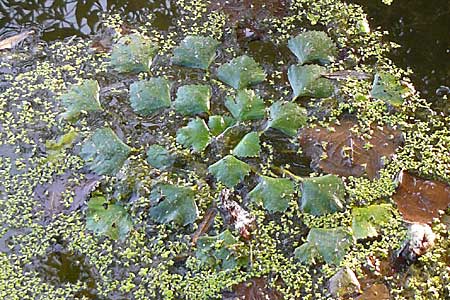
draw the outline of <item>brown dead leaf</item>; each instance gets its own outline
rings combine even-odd
[[[29,35],[31,35],[35,33],[33,30],[29,30],[16,35],[15,35],[0,41],[0,50],[11,49],[13,48],[22,41],[26,39]]]
[[[206,212],[201,223],[199,225],[197,229],[192,236],[191,244],[194,245],[196,244],[199,237],[208,232],[212,225],[214,221],[214,219],[217,213],[217,208],[213,207],[210,207]]]
[[[254,278],[245,282],[238,284],[233,287],[233,292],[223,296],[223,300],[276,300],[280,300],[284,298],[281,293],[269,287],[265,278]]]
[[[360,296],[356,297],[355,300],[390,300],[390,293],[386,285],[382,284],[374,284],[363,292]]]
[[[431,223],[434,218],[439,218],[439,210],[445,210],[450,204],[450,185],[438,181],[426,180],[413,176],[406,172],[402,172],[399,176],[399,186],[396,192],[393,196],[394,201],[397,203],[397,207],[403,216],[404,220],[412,222],[425,223]]]
[[[225,222],[226,223],[233,226],[240,234],[243,238],[247,240],[251,238],[251,232],[255,227],[255,217],[253,216],[239,205],[237,202],[231,199],[232,194],[230,190],[225,188],[221,192],[219,196],[220,206],[219,204],[219,209]]]
[[[385,165],[385,163],[393,154],[402,141],[401,132],[387,127],[381,127],[372,126],[370,134],[371,138],[367,139],[358,134],[354,133],[351,129],[356,128],[356,123],[350,120],[343,120],[340,125],[334,125],[331,129],[318,126],[314,128],[306,128],[301,130],[299,136],[300,144],[306,155],[312,159],[311,166],[314,169],[321,168],[324,172],[343,176],[353,176],[358,177],[364,175],[371,179],[379,177],[378,171]]]

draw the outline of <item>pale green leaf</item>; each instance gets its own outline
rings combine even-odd
[[[234,118],[239,121],[252,120],[264,118],[265,114],[265,105],[263,100],[252,90],[248,90],[244,89],[237,92],[235,99],[231,97],[227,97],[225,104],[226,108],[230,111]]]
[[[207,69],[214,59],[216,55],[216,50],[219,42],[211,37],[195,36],[187,36],[173,52],[174,55],[172,61],[175,64],[193,68],[197,68],[205,70]]]
[[[296,55],[300,64],[305,64],[303,63],[317,61],[322,64],[327,64],[333,61],[337,51],[336,45],[326,33],[321,31],[307,31],[296,36],[292,38],[288,41],[288,46],[291,51]]]
[[[297,134],[297,130],[307,124],[307,113],[306,109],[293,102],[283,102],[279,101],[272,104],[270,108],[270,119],[268,123],[267,128],[273,128],[279,130],[287,135],[291,136],[295,136]]]
[[[208,167],[209,172],[214,175],[216,179],[226,185],[227,187],[232,188],[245,178],[250,172],[250,167],[248,164],[237,159],[233,155],[228,155],[223,158],[212,165]]]
[[[70,90],[65,94],[60,97],[61,101],[66,110],[62,115],[63,118],[68,119],[74,119],[78,117],[82,112],[87,112],[98,111],[103,110],[99,101],[99,86],[97,80],[85,80],[79,85],[72,86]]]
[[[394,75],[384,72],[378,72],[375,76],[371,92],[371,97],[385,101],[395,106],[399,106],[399,105],[403,104],[404,98],[403,100],[403,95],[408,92],[408,88],[401,85],[398,80]]]
[[[174,103],[174,107],[176,111],[182,114],[187,116],[191,116],[205,112],[209,112],[210,107],[211,89],[209,85],[185,85],[178,88],[177,93],[176,99]]]
[[[326,68],[321,66],[315,65],[307,65],[303,66],[299,65],[291,65],[288,70],[288,78],[291,86],[293,90],[293,97],[294,99],[300,96],[312,97],[317,98],[323,98],[330,97],[332,94],[334,89],[333,85],[330,80],[323,77],[321,75],[327,72]]]
[[[152,167],[160,169],[165,169],[171,166],[174,162],[175,161],[175,157],[165,148],[160,145],[153,145],[151,146],[150,146],[147,152],[147,161]]]
[[[165,224],[173,221],[177,224],[185,226],[185,225],[193,223],[198,217],[198,209],[194,199],[195,194],[192,188],[167,184],[159,184],[153,188],[150,197],[153,205],[150,210],[149,214],[151,218],[160,223],[164,223]]]
[[[190,121],[186,127],[180,128],[177,132],[177,136],[176,138],[177,142],[181,144],[186,147],[192,147],[193,151],[199,152],[203,151],[209,143],[211,137],[207,126],[204,120],[197,117],[197,118]]]
[[[297,259],[304,263],[313,263],[320,257],[328,264],[333,264],[338,265],[346,254],[348,249],[353,244],[353,239],[348,231],[341,227],[330,229],[312,228],[308,234],[306,243],[297,248],[294,254]]]
[[[232,126],[235,122],[235,120],[231,117],[227,116],[213,115],[215,116],[210,116],[208,122],[208,126],[212,135],[216,136],[220,134],[225,131],[228,127]]]
[[[113,68],[120,72],[137,72],[149,71],[153,57],[157,49],[155,45],[148,39],[138,34],[132,34],[121,37],[120,39],[113,47],[111,55],[111,64]]]
[[[112,175],[120,169],[127,158],[131,151],[131,148],[122,142],[110,128],[103,128],[101,129],[97,129],[91,137],[86,140],[83,145],[81,150],[80,155],[86,162],[90,170],[100,175]]]
[[[232,154],[238,157],[256,157],[258,156],[261,149],[259,135],[257,132],[251,132],[247,134],[246,134],[236,146],[233,150]]]
[[[163,78],[151,78],[148,80],[144,80],[135,82],[130,85],[130,98],[131,106],[135,112],[141,115],[146,116],[151,114],[161,109],[170,107],[171,102],[170,99],[170,85],[169,81]]]
[[[329,174],[324,176],[303,179],[302,187],[301,208],[304,212],[317,216],[344,210],[345,188],[342,179],[338,176]]]
[[[289,202],[293,199],[294,193],[294,185],[289,179],[283,178],[273,178],[265,176],[261,176],[258,185],[247,195],[252,201],[261,202],[263,203],[264,208],[271,212],[282,212],[286,210],[289,206]]]
[[[352,208],[352,228],[353,234],[356,239],[362,239],[374,237],[380,233],[378,231],[382,225],[389,223],[392,219],[393,216],[392,211],[392,205],[388,204],[381,204],[379,205],[372,205],[367,207],[359,208]]]
[[[227,84],[236,89],[242,89],[247,87],[261,82],[265,80],[266,75],[261,67],[256,63],[254,59],[246,55],[245,55],[235,58],[229,62],[219,67],[217,73],[219,79],[223,82]]]
[[[92,198],[89,200],[86,221],[86,228],[99,234],[106,235],[115,240],[119,239],[124,240],[132,228],[132,222],[126,210],[121,205],[109,203],[103,196]]]

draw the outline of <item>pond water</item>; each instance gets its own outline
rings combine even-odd
[[[352,0],[351,2],[362,5],[368,15],[370,24],[372,28],[380,27],[389,32],[388,38],[402,47],[391,52],[391,59],[399,66],[403,68],[411,68],[413,72],[411,78],[417,90],[426,98],[443,106],[441,98],[449,90],[440,88],[450,86],[450,40],[449,36],[450,20],[450,2],[446,0],[434,0],[430,1],[418,0],[396,0],[390,5],[385,5],[381,1],[365,0]],[[27,28],[37,28],[42,34],[42,38],[46,41],[51,41],[75,35],[80,36],[94,35],[97,31],[102,14],[109,13],[119,13],[128,18],[129,23],[142,23],[149,20],[151,15],[151,25],[160,30],[167,30],[173,25],[171,21],[177,12],[171,0],[88,0],[84,1],[74,0],[67,1],[49,0],[36,0],[24,1],[2,0],[0,4],[0,38],[13,35]],[[281,5],[283,1],[276,1]]]

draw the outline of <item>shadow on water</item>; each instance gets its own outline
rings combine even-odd
[[[416,88],[422,96],[436,103],[442,101],[442,92],[435,93],[440,86],[450,87],[450,2],[446,0],[394,0],[390,6],[384,4],[380,1],[368,0],[351,0],[350,2],[362,5],[368,17],[371,28],[381,27],[381,29],[389,31],[388,39],[395,42],[402,47],[391,51],[391,59],[402,68],[411,68],[414,73],[410,76]]]

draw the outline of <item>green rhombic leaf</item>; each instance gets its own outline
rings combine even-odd
[[[342,179],[335,175],[325,175],[325,176],[309,178],[303,180],[302,186],[301,209],[305,212],[316,216],[331,213],[338,211],[342,211],[344,207],[345,193],[345,188]]]
[[[245,178],[250,172],[250,167],[248,164],[237,159],[233,155],[228,155],[223,158],[209,167],[208,169],[210,173],[214,175],[215,178],[226,185],[227,187],[232,188]]]
[[[208,128],[204,120],[197,117],[196,119],[189,121],[188,125],[178,130],[177,133],[176,141],[186,147],[192,147],[193,151],[199,152],[203,151],[209,143],[211,138]]]
[[[104,128],[100,129],[97,129],[92,136],[85,141],[81,150],[80,155],[86,162],[90,170],[100,175],[112,175],[120,169],[127,158],[131,150],[131,148],[122,142],[110,128]]]
[[[157,49],[152,43],[151,41],[138,34],[130,34],[132,35],[123,36],[114,46],[111,55],[111,64],[113,68],[120,72],[137,72],[149,71],[153,56]]]
[[[352,223],[352,228],[353,234],[356,239],[363,239],[377,236],[379,228],[383,225],[389,223],[393,217],[392,210],[392,206],[388,204],[382,204],[378,205],[372,205],[367,207],[359,208],[352,208],[352,215],[353,216]]]
[[[88,206],[86,222],[87,229],[91,230],[99,234],[104,234],[115,240],[119,239],[124,240],[132,228],[132,222],[126,210],[121,206],[117,204],[111,204],[102,196],[91,198],[88,203]]]
[[[348,231],[341,227],[330,229],[312,228],[307,237],[307,241],[302,245],[296,249],[294,255],[298,259],[303,263],[309,264],[317,262],[321,258],[328,264],[333,264],[338,265],[347,252],[348,248],[352,245],[353,239]]]
[[[235,98],[227,97],[225,104],[226,108],[230,111],[234,118],[239,121],[252,120],[264,118],[265,114],[265,105],[263,100],[252,90],[247,90],[239,90]]]
[[[267,128],[273,128],[279,130],[287,135],[291,136],[295,136],[297,134],[297,130],[307,124],[307,113],[306,109],[293,102],[283,102],[279,101],[272,104],[270,108],[270,119],[268,123]]]
[[[135,112],[141,115],[146,116],[155,112],[161,109],[170,107],[171,102],[170,99],[170,85],[169,81],[163,78],[150,78],[149,80],[145,80],[132,83],[130,86],[130,98],[131,106]]]
[[[333,92],[333,85],[330,80],[322,77],[322,74],[327,72],[325,67],[320,66],[316,65],[307,65],[303,66],[299,65],[291,65],[288,70],[288,78],[291,86],[293,90],[293,97],[294,99],[300,96],[312,97],[317,98],[323,98],[330,97]]]
[[[395,76],[385,72],[381,72],[376,74],[374,80],[371,92],[371,97],[378,99],[388,102],[393,105],[396,106],[403,104],[403,96],[408,90],[408,88],[404,87],[400,84],[398,80]]]
[[[205,70],[207,69],[214,59],[216,55],[216,50],[219,42],[214,39],[210,37],[196,36],[187,36],[173,52],[174,55],[172,61],[175,64],[193,68],[197,68]]]
[[[271,212],[282,212],[286,210],[289,206],[289,202],[293,199],[294,193],[294,185],[289,179],[283,178],[274,178],[263,176],[261,176],[258,185],[247,195],[252,201],[261,202],[263,203],[264,208]]]
[[[203,236],[198,239],[197,246],[196,256],[202,266],[203,265],[208,266],[214,269],[223,270],[232,269],[238,266],[246,266],[248,263],[248,257],[245,250],[244,245],[237,237],[234,237],[232,233],[227,229],[218,235],[214,236]]]
[[[256,132],[251,132],[247,134],[246,134],[236,146],[233,150],[233,155],[237,156],[238,157],[257,157],[259,154],[261,147],[260,148],[260,143],[259,134]]]
[[[147,152],[147,161],[152,167],[160,169],[165,169],[171,166],[174,162],[175,161],[175,157],[171,155],[169,151],[165,148],[159,145],[153,145],[151,146],[150,146]]]
[[[176,99],[174,103],[174,107],[176,111],[182,114],[187,116],[191,116],[205,112],[209,112],[210,107],[211,89],[209,85],[186,85],[178,88]]]
[[[307,62],[317,61],[322,64],[327,64],[333,61],[337,51],[336,45],[326,33],[321,31],[310,31],[299,34],[295,37],[291,38],[288,42],[288,46],[291,51],[296,55],[300,64],[303,64]]]
[[[85,112],[96,111],[103,110],[99,101],[99,86],[97,80],[85,80],[79,85],[73,86],[70,91],[65,94],[61,96],[61,101],[66,110],[66,112],[62,114],[63,118],[68,119],[74,119],[78,117],[80,113]]]
[[[177,224],[185,226],[186,225],[192,223],[197,219],[198,213],[198,209],[194,200],[194,192],[191,188],[166,184],[161,184],[154,187],[150,195],[150,199],[153,205],[149,213],[151,218],[160,223],[168,223],[173,221]]]
[[[220,134],[225,131],[228,127],[232,126],[235,122],[235,121],[232,117],[228,116],[213,115],[215,116],[210,116],[208,122],[208,126],[212,135],[216,136]]]
[[[247,87],[251,85],[259,83],[265,80],[266,75],[261,67],[256,63],[254,59],[246,55],[245,55],[235,58],[228,63],[224,64],[218,68],[217,74],[219,79],[223,82],[227,84],[236,89],[242,89]]]

